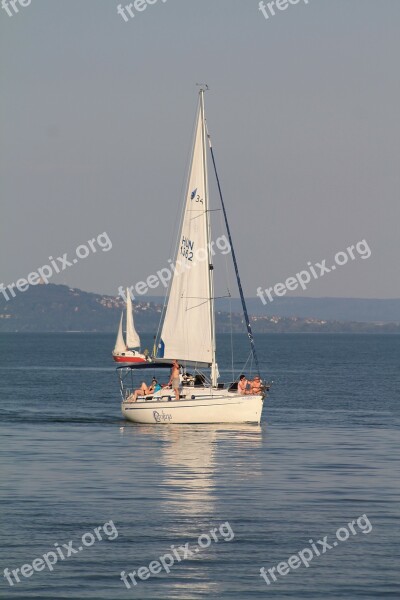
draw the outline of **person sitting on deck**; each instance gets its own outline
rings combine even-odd
[[[257,395],[261,393],[262,391],[262,384],[260,376],[256,375],[254,378],[250,383],[250,390],[248,393],[252,395]]]
[[[153,393],[155,389],[154,378],[151,385],[149,388],[145,382],[142,382],[142,384],[140,388],[135,390],[135,392],[129,398],[130,401],[136,402],[139,395],[140,396],[145,396],[149,395]]]
[[[153,378],[151,386],[153,388],[152,393],[154,394],[161,390],[162,388],[162,387],[155,378]]]
[[[242,374],[239,379],[238,386],[238,390],[241,395],[245,395],[247,392],[247,387],[249,382],[244,374]]]

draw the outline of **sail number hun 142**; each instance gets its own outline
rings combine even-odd
[[[189,261],[193,261],[194,246],[194,242],[184,236],[183,235],[180,249],[180,253]]]
[[[193,262],[194,248],[194,242],[190,240],[184,236],[182,236],[182,240],[180,250],[181,255],[185,257],[189,261]],[[190,199],[191,201],[195,200],[196,203],[204,204],[204,201],[198,193],[197,195],[197,187],[191,194]]]

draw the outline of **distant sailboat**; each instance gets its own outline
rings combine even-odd
[[[201,89],[193,149],[177,251],[176,263],[185,261],[187,269],[178,273],[175,269],[171,284],[156,356],[146,365],[137,365],[138,369],[151,369],[170,368],[174,358],[178,361],[183,372],[178,401],[173,390],[167,387],[149,395],[135,397],[133,376],[135,365],[119,369],[122,398],[122,413],[127,419],[137,423],[180,423],[184,424],[207,423],[260,423],[264,399],[268,388],[260,379],[244,393],[239,393],[237,382],[228,384],[218,383],[219,373],[216,357],[216,347],[214,297],[214,268],[210,245],[211,233],[208,186],[207,145],[208,141],[215,171],[227,231],[251,349],[252,361],[259,376],[258,361],[249,319],[247,312],[221,190],[215,166],[214,154],[206,127],[204,108],[204,95],[205,89]],[[209,375],[204,372],[209,369]]]
[[[140,338],[134,327],[132,300],[128,289],[127,292],[126,321],[126,343],[123,334],[123,312],[121,316],[119,327],[115,346],[112,354],[115,362],[124,363],[142,363],[147,361],[146,356],[135,350],[136,349],[140,349]]]

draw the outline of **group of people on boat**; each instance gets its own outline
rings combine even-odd
[[[252,380],[248,380],[244,374],[242,374],[239,379],[238,386],[238,390],[241,395],[256,395],[262,393],[262,382],[260,376],[256,375]]]
[[[145,382],[142,382],[141,386],[133,392],[128,401],[136,402],[139,396],[144,397],[155,394],[163,388],[172,388],[175,394],[175,399],[177,402],[180,398],[181,377],[180,370],[180,366],[176,359],[174,360],[171,367],[171,372],[169,382],[166,384],[160,384],[154,377],[149,387]],[[238,392],[242,395],[256,395],[262,393],[262,382],[259,375],[257,375],[251,380],[247,379],[243,373],[239,378],[237,385]]]

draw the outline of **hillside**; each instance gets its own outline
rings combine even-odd
[[[116,331],[124,303],[121,298],[99,295],[61,285],[48,284],[44,285],[32,286],[24,293],[17,294],[15,298],[8,302],[0,295],[0,331],[39,331],[43,332],[58,331],[90,331],[109,332]],[[146,302],[135,305],[135,319],[138,329],[144,332],[152,332],[157,328],[161,312],[161,307]]]
[[[44,285],[32,286],[24,293],[18,293],[15,298],[7,301],[0,294],[0,332],[47,332],[62,331],[116,332],[121,313],[125,305],[121,298],[91,293],[61,285],[48,284]],[[356,321],[342,321],[338,319],[329,320],[314,317],[284,316],[277,314],[253,314],[250,319],[255,333],[277,333],[328,332],[347,333],[400,333],[400,326],[398,322],[365,323]],[[135,304],[135,323],[139,332],[153,334],[157,331],[162,311],[162,302],[145,301]],[[231,317],[229,313],[223,310],[216,310],[217,332],[229,332],[232,324],[233,332],[245,331],[242,316],[239,312],[234,312]],[[239,304],[234,300],[234,310],[239,310]]]

